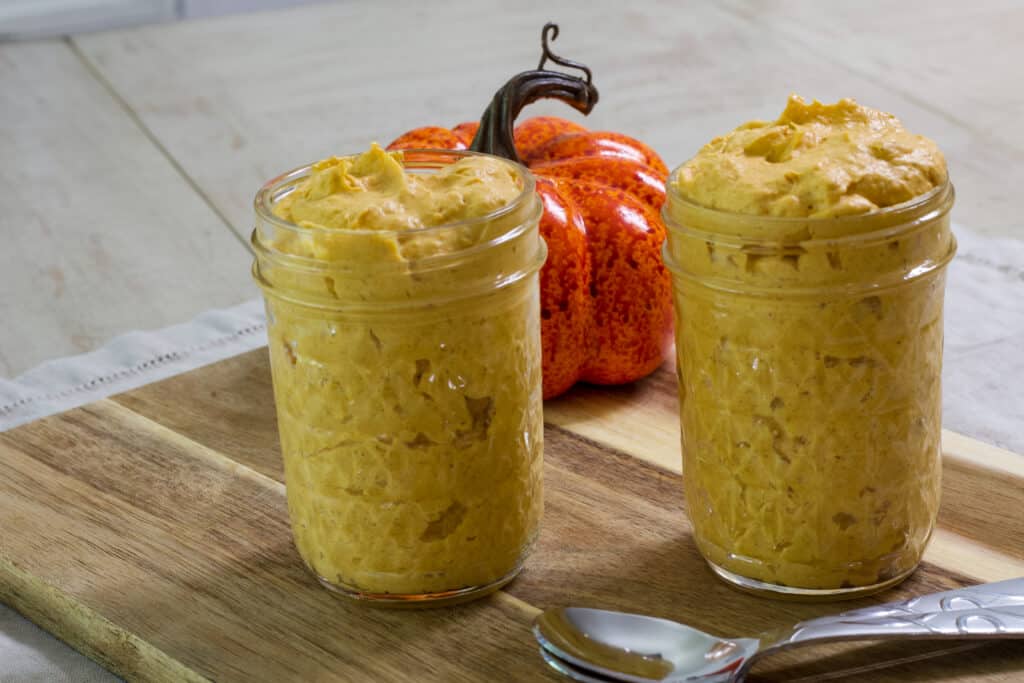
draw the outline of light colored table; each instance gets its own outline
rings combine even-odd
[[[174,324],[210,307],[234,304],[257,295],[247,274],[251,198],[257,186],[277,172],[326,155],[354,151],[418,125],[453,123],[477,118],[494,90],[515,71],[532,68],[539,57],[539,27],[554,19],[564,28],[555,51],[590,64],[603,98],[586,124],[626,132],[653,144],[671,167],[683,161],[706,140],[742,120],[775,116],[789,91],[829,101],[845,95],[898,114],[910,129],[934,137],[947,154],[959,195],[954,219],[979,232],[1015,238],[1024,237],[1024,126],[1020,64],[1024,62],[1024,5],[1014,0],[956,3],[862,1],[843,3],[733,0],[717,3],[553,3],[537,2],[463,2],[353,2],[0,46],[0,376],[14,377],[43,360],[93,349],[118,332]],[[570,114],[560,105],[540,102],[529,113]]]

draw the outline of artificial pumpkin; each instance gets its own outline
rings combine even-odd
[[[660,255],[666,232],[660,215],[667,169],[656,153],[643,143],[617,132],[593,132],[574,122],[551,116],[530,118],[513,128],[514,120],[523,107],[540,98],[558,98],[587,115],[599,98],[587,67],[552,54],[547,39],[557,37],[557,27],[549,23],[542,33],[543,55],[538,69],[518,74],[499,90],[479,123],[462,123],[450,129],[434,126],[416,128],[393,140],[388,149],[438,148],[465,149],[494,154],[525,164],[534,174],[544,210],[539,229],[548,246],[549,256],[540,274],[543,360],[543,398],[558,396],[579,381],[601,384],[624,384],[648,375],[664,361],[671,347],[673,323],[670,280]],[[547,60],[582,71],[585,78],[543,68]]]

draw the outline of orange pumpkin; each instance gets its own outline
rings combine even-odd
[[[673,323],[670,280],[660,255],[666,232],[660,216],[667,169],[657,154],[642,142],[616,132],[593,132],[578,124],[556,117],[534,117],[513,128],[513,122],[523,107],[539,98],[557,98],[588,114],[598,98],[587,67],[551,54],[547,39],[557,37],[557,27],[548,24],[542,33],[544,53],[538,69],[516,75],[497,92],[480,123],[462,123],[451,129],[433,126],[414,129],[393,140],[388,149],[436,148],[473,150],[502,156],[526,164],[537,178],[537,190],[545,207],[539,230],[548,244],[549,256],[540,274],[541,294],[544,399],[559,395],[579,381],[601,384],[623,384],[646,376],[663,362],[671,348]],[[584,71],[585,78],[542,68],[547,60]]]

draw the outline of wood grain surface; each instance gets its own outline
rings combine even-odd
[[[713,578],[697,553],[684,511],[679,473],[674,383],[670,367],[628,389],[579,388],[546,407],[546,513],[540,541],[521,576],[497,595],[469,605],[416,612],[383,611],[350,604],[320,588],[293,550],[288,522],[266,351],[262,349],[0,434],[0,598],[121,676],[142,681],[419,680],[438,681],[529,680],[551,678],[536,652],[528,625],[541,608],[571,603],[638,611],[680,620],[723,635],[745,634],[838,610],[976,582],[1024,575],[1024,517],[1018,504],[1024,488],[1022,459],[947,432],[944,497],[939,527],[922,567],[902,586],[875,597],[838,606],[785,603],[739,594]],[[755,669],[753,681],[816,680],[926,680],[1015,681],[1024,676],[1024,642],[859,644],[797,650],[771,658]]]
[[[594,128],[620,130],[652,145],[671,167],[685,161],[707,141],[745,120],[778,116],[790,91],[828,102],[845,96],[897,114],[911,130],[934,137],[947,155],[958,192],[956,220],[981,231],[1018,235],[1020,203],[1016,190],[1024,181],[1024,132],[1011,123],[1024,115],[1024,106],[1010,85],[1024,52],[1019,36],[1024,6],[1011,0],[976,4],[866,1],[838,6],[806,0],[782,3],[747,0],[680,4],[669,0],[636,4],[521,0],[513,8],[501,3],[454,0],[427,5],[411,0],[381,0],[370,7],[360,2],[320,5],[272,15],[260,14],[77,36],[73,40],[86,61],[105,78],[240,236],[250,232],[253,189],[283,170],[330,155],[357,152],[374,139],[384,143],[412,127],[477,120],[495,89],[516,71],[534,67],[539,55],[539,28],[549,20],[562,24],[555,50],[592,67],[602,100],[586,120],[559,103],[539,102],[523,114],[551,113],[577,119]]]
[[[63,40],[19,44],[0,44],[0,315],[0,376],[13,376],[48,359],[91,351],[113,336],[132,329],[160,327],[183,321],[211,307],[233,305],[257,293],[245,276],[250,257],[237,238],[135,124],[132,117]]]

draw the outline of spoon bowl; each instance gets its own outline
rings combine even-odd
[[[771,652],[804,644],[882,638],[944,639],[1001,638],[1024,638],[1024,577],[923,596],[814,619],[752,637],[722,638],[667,619],[613,611],[578,607],[562,607],[547,610],[537,617],[533,629],[544,659],[558,671],[579,681],[625,681],[630,683],[681,682],[723,683],[741,681],[755,660]]]
[[[597,674],[613,677],[617,680],[641,683],[667,680],[673,673],[684,672],[697,677],[717,676],[736,669],[756,652],[760,642],[754,638],[722,639],[674,621],[635,614],[577,607],[548,609],[538,617],[534,625],[534,633],[543,648],[559,659]]]

